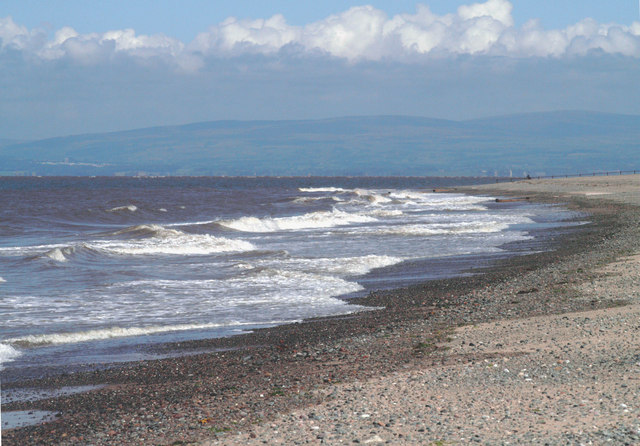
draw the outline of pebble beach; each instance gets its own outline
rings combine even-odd
[[[374,292],[356,302],[373,309],[348,316],[318,319],[261,330],[237,337],[187,342],[163,346],[167,353],[181,352],[181,356],[72,373],[8,386],[32,389],[32,398],[2,404],[3,420],[8,413],[47,414],[47,422],[7,430],[3,421],[2,442],[6,445],[62,444],[67,445],[366,444],[619,444],[640,445],[640,175],[511,182],[457,189],[471,194],[487,194],[561,204],[584,214],[590,225],[554,236],[549,250],[480,266],[473,275],[431,282],[392,291]],[[50,393],[50,389],[72,389],[82,386],[83,392]]]

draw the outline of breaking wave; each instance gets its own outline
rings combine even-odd
[[[367,190],[357,189],[353,191],[357,196],[364,199],[371,204],[378,205],[384,203],[389,203],[393,200],[389,197],[390,191],[382,194]]]
[[[67,262],[70,256],[74,254],[76,250],[72,245],[67,247],[57,247],[50,250],[44,253],[41,257],[46,257],[57,262]]]
[[[115,232],[114,231],[113,235],[146,236],[156,236],[160,237],[167,236],[174,236],[184,234],[180,231],[166,228],[160,225],[152,224],[143,224],[141,225],[132,226]]]
[[[271,218],[243,217],[235,220],[218,222],[223,226],[232,229],[244,232],[253,232],[260,233],[322,228],[327,228],[358,223],[363,223],[376,221],[376,219],[366,215],[349,213],[334,209],[333,211],[323,211],[315,212],[298,216]]]
[[[225,324],[212,323],[198,324],[183,324],[164,326],[133,327],[129,328],[114,327],[71,333],[62,333],[33,335],[10,339],[4,341],[13,344],[28,347],[33,347],[46,345],[69,344],[91,341],[112,339],[126,337],[150,335],[169,332],[193,330],[212,329],[224,327],[236,327],[252,325],[256,326],[256,323],[241,322],[232,322]],[[296,322],[298,320],[275,320],[271,321],[261,322],[261,324],[282,324]],[[0,344],[0,355],[2,351],[2,346],[7,347],[11,350],[17,352],[11,345]]]
[[[367,256],[335,258],[293,258],[286,260],[268,261],[260,261],[255,264],[262,266],[289,268],[300,271],[303,274],[311,272],[316,274],[328,274],[342,276],[355,276],[364,275],[377,268],[381,268],[399,263],[406,259],[399,257],[376,255],[365,255]]]
[[[203,255],[227,252],[242,252],[256,249],[254,245],[246,241],[213,236],[206,234],[191,234],[175,229],[169,229],[159,225],[139,225],[118,231],[116,235],[146,236],[147,238],[122,241],[104,241],[93,242],[90,247],[104,252],[125,255],[145,255],[162,254],[185,255]]]
[[[373,211],[372,210],[371,214],[376,216],[383,217],[394,217],[401,216],[404,214],[401,210],[393,209],[395,210],[378,209]]]
[[[108,212],[120,212],[124,211],[135,212],[138,210],[137,206],[133,205],[130,204],[130,205],[115,207],[111,209],[108,210]]]
[[[448,235],[463,234],[486,233],[496,233],[508,229],[510,225],[506,223],[458,223],[454,225],[444,224],[430,224],[426,225],[416,224],[405,225],[394,227],[389,227],[376,229],[375,232],[381,234],[414,235]]]
[[[333,196],[329,197],[324,196],[322,197],[299,197],[292,200],[293,202],[298,203],[310,203],[327,200],[327,201],[330,200],[334,202],[342,202],[343,200],[337,197]]]
[[[13,361],[20,356],[21,356],[21,352],[10,345],[2,343],[0,343],[0,370],[4,369],[2,365],[4,363]]]
[[[312,192],[310,193],[317,192],[346,192],[347,190],[342,188],[332,187],[319,187],[315,188],[311,187],[309,188],[298,188],[299,191],[304,192]]]

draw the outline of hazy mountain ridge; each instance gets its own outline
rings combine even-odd
[[[79,175],[102,175],[147,173],[161,175],[485,175],[531,174],[536,175],[624,169],[640,169],[640,116],[576,111],[533,113],[460,121],[401,116],[376,116],[286,121],[218,121],[148,128],[109,133],[77,135],[0,146],[0,174]]]

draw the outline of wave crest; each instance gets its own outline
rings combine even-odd
[[[77,332],[60,333],[36,335],[32,335],[11,339],[4,341],[17,345],[28,347],[33,347],[46,345],[69,344],[91,341],[102,340],[126,337],[148,335],[178,331],[197,330],[248,325],[256,325],[255,323],[239,322],[232,322],[225,324],[214,323],[192,324],[183,324],[164,326],[130,327],[131,328],[113,327]],[[264,324],[282,324],[296,321],[269,321]],[[5,346],[14,351],[18,351],[9,345],[4,344],[0,344],[0,355],[2,346]]]
[[[342,188],[336,187],[319,187],[313,188],[314,187],[305,188],[301,188],[303,187],[297,189],[302,192],[308,192],[312,193],[317,192],[346,192],[347,190]]]
[[[333,211],[320,211],[297,216],[272,218],[243,217],[235,220],[227,221],[221,221],[220,225],[239,231],[260,233],[273,232],[292,230],[327,228],[358,223],[363,223],[377,221],[372,217],[360,214],[349,213],[333,209]]]
[[[126,211],[131,212],[135,212],[138,210],[137,206],[130,204],[128,205],[115,207],[111,209],[107,210],[107,212],[121,212]]]
[[[132,226],[112,233],[115,235],[147,236],[177,236],[184,233],[180,231],[166,228],[160,225],[152,224],[143,224],[141,225]]]
[[[74,254],[76,250],[76,248],[72,246],[67,247],[57,247],[50,250],[41,255],[42,257],[46,257],[57,262],[67,262],[70,256]]]
[[[2,364],[8,362],[14,361],[17,358],[23,354],[21,352],[10,345],[2,343],[0,343],[0,370],[3,370]]]
[[[484,233],[495,233],[503,231],[509,228],[509,224],[505,223],[459,223],[454,225],[444,224],[436,224],[422,225],[418,224],[401,226],[397,227],[380,229],[377,233],[386,234],[411,235],[446,235]]]
[[[123,255],[152,255],[156,254],[185,255],[204,255],[227,252],[242,252],[256,249],[254,245],[246,241],[213,236],[206,234],[190,234],[174,229],[168,229],[159,225],[139,225],[119,231],[120,234],[129,234],[144,235],[149,237],[139,240],[94,242],[90,247],[104,252]]]

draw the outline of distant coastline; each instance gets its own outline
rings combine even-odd
[[[407,116],[369,116],[311,120],[267,121],[214,121],[175,126],[154,127],[117,132],[66,136],[26,142],[0,141],[0,175],[117,176],[436,176],[532,177],[604,170],[632,170],[640,167],[640,116],[579,111],[552,112],[519,114],[464,121],[456,121]]]

